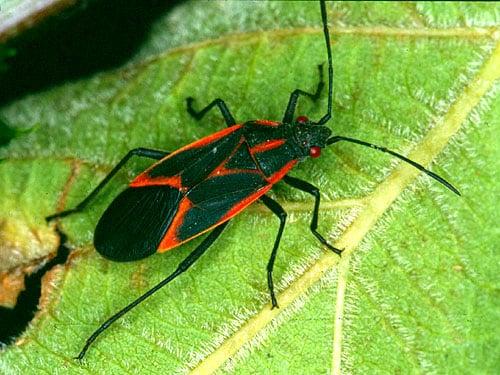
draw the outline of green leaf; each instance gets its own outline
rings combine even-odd
[[[494,373],[498,371],[499,341],[498,223],[500,98],[497,91],[500,75],[499,4],[385,3],[328,3],[334,54],[334,119],[327,125],[336,133],[384,145],[430,167],[459,188],[463,197],[458,197],[414,169],[375,151],[349,144],[338,144],[324,151],[322,158],[303,162],[291,173],[318,186],[323,191],[319,230],[345,252],[341,259],[326,251],[308,231],[313,199],[278,183],[273,195],[290,212],[274,271],[280,309],[270,310],[265,269],[279,221],[257,203],[236,218],[217,242],[192,269],[113,325],[90,349],[83,364],[71,359],[101,322],[169,274],[200,240],[161,255],[127,264],[109,262],[98,255],[91,245],[94,225],[105,207],[130,178],[148,163],[131,163],[86,212],[60,221],[74,249],[68,264],[53,271],[46,283],[41,312],[19,342],[0,353],[0,372],[8,374],[54,372],[122,374],[140,369],[140,373],[217,372],[291,374],[356,373]],[[318,7],[315,3],[194,2],[180,5],[155,25],[152,37],[128,66],[24,98],[0,109],[0,113],[13,127],[39,126],[0,150],[0,223],[0,239],[7,224],[30,229],[30,233],[54,233],[42,218],[65,207],[73,207],[87,195],[128,149],[139,146],[173,150],[225,126],[216,110],[198,123],[185,113],[185,97],[194,96],[200,105],[220,96],[227,102],[236,119],[281,118],[290,92],[296,88],[312,90],[317,82],[316,65],[326,60]],[[10,240],[21,248],[0,247],[3,270],[27,263],[56,249],[57,241],[42,238],[38,246],[23,245],[27,231],[9,231]],[[325,113],[325,96],[317,104],[301,99],[298,112],[315,119]],[[3,262],[21,251],[24,255],[5,268]]]
[[[61,11],[70,6],[75,4],[73,0],[47,0],[42,2],[36,3],[26,0],[3,0],[0,4],[0,43],[2,43],[19,35],[24,31],[28,30],[41,23],[54,14]],[[0,45],[0,61],[1,63],[3,45]],[[0,63],[0,73],[3,66]]]

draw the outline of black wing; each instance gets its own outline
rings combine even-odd
[[[182,196],[181,192],[177,189],[167,185],[161,186],[149,186],[128,188],[113,200],[100,219],[96,227],[94,237],[94,245],[98,252],[105,257],[115,261],[132,261],[142,259],[156,252],[159,244],[177,211],[179,202]]]

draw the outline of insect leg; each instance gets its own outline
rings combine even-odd
[[[268,287],[270,292],[272,304],[272,308],[279,307],[275,296],[274,289],[272,274],[275,260],[277,252],[284,228],[286,222],[287,214],[281,206],[276,201],[265,195],[264,195],[259,199],[280,219],[280,226],[275,241],[274,245],[267,267],[267,273]]]
[[[196,119],[199,120],[211,109],[217,105],[223,116],[227,126],[229,127],[236,124],[236,122],[225,103],[222,99],[218,98],[214,100],[204,108],[197,112],[192,106],[195,98],[189,97],[186,99],[187,109],[188,113]]]
[[[214,229],[203,241],[203,242],[180,263],[175,271],[166,278],[145,293],[111,317],[107,320],[87,339],[85,344],[76,359],[81,360],[85,355],[91,345],[101,333],[107,329],[110,325],[139,304],[187,270],[195,261],[199,259],[212,244],[220,235],[229,222],[225,222]]]
[[[169,154],[169,152],[162,151],[144,148],[136,148],[129,151],[111,171],[99,184],[87,197],[74,208],[57,213],[46,217],[46,221],[50,221],[56,218],[60,217],[64,217],[74,213],[79,212],[84,209],[87,204],[95,197],[110,180],[123,166],[132,156],[138,156],[150,158],[154,159],[159,160]]]
[[[315,101],[320,97],[322,90],[324,86],[323,73],[323,64],[319,65],[318,64],[319,76],[320,77],[315,93],[309,93],[299,89],[295,89],[291,94],[289,100],[282,122],[285,123],[289,123],[293,122],[295,110],[297,105],[297,101],[300,95],[309,97]]]
[[[311,232],[315,235],[322,244],[332,251],[339,255],[341,254],[342,250],[336,248],[328,243],[322,235],[317,231],[318,223],[318,217],[320,201],[320,193],[318,188],[307,182],[287,175],[283,179],[283,181],[293,187],[303,191],[312,195],[315,197],[315,201],[313,213],[313,217],[311,222],[310,227]]]

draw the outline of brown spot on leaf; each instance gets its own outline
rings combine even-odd
[[[72,249],[72,250],[69,254],[68,258],[65,264],[66,269],[68,269],[72,267],[75,263],[75,261],[79,259],[82,255],[94,250],[93,246],[84,246],[86,247],[81,247],[76,249]]]
[[[133,288],[139,290],[144,290],[148,285],[147,281],[145,280],[144,276],[146,272],[146,268],[145,264],[140,264],[138,268],[133,272],[130,283],[132,289]]]
[[[67,181],[64,186],[63,190],[57,205],[57,212],[65,210],[66,203],[69,193],[81,171],[81,161],[75,160],[71,160],[71,172],[69,177]]]
[[[25,278],[30,275],[36,272],[47,263],[46,262],[53,256],[41,259],[38,259],[28,266],[19,267],[6,271],[0,273],[0,306],[9,308],[13,308],[16,304],[19,295],[25,288]]]
[[[39,314],[43,314],[48,308],[48,306],[51,300],[51,296],[55,286],[57,285],[61,275],[64,271],[64,265],[58,265],[53,267],[50,271],[46,272],[41,281],[41,293],[38,306],[39,310],[35,315],[34,319],[38,318]]]
[[[0,276],[0,306],[11,308],[15,306],[19,294],[25,287],[24,283],[24,279],[25,273],[20,269],[16,269],[12,272],[3,272]]]
[[[37,226],[30,225],[25,221],[9,217],[8,219],[4,218],[0,218],[0,272],[6,272],[18,267],[32,264],[36,260],[38,260],[56,252],[59,245],[59,237],[55,231],[50,227],[45,225]]]
[[[460,265],[456,264],[458,265],[455,265],[451,268],[455,271],[458,272],[462,272],[464,271],[464,267]]]

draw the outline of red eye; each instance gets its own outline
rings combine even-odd
[[[301,124],[304,124],[308,122],[309,121],[307,116],[298,116],[296,119],[297,122]]]
[[[315,158],[319,157],[321,154],[321,148],[318,146],[312,146],[309,151],[310,157]]]

